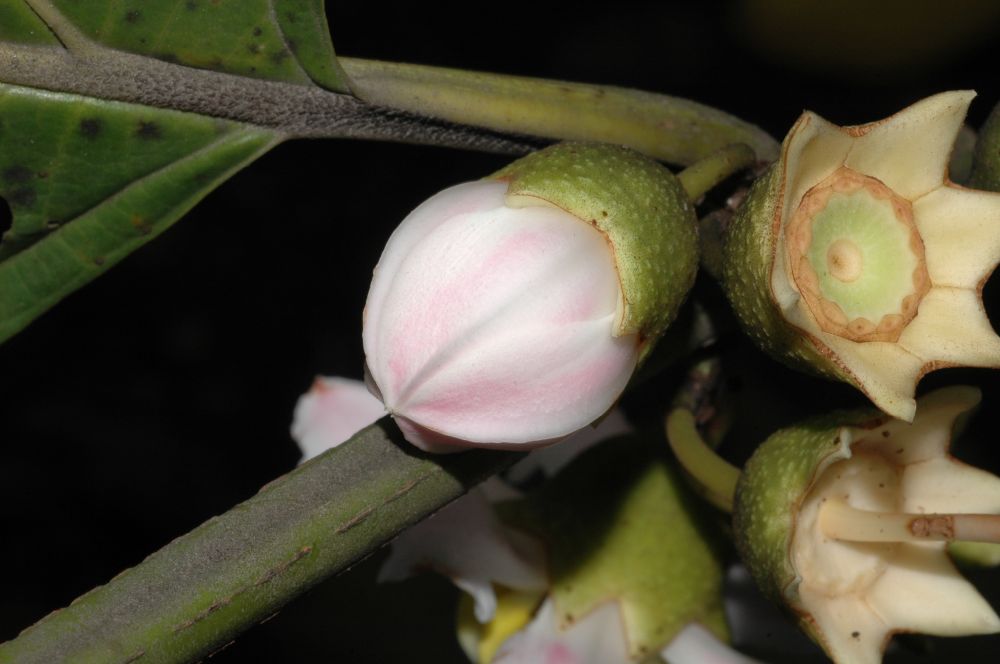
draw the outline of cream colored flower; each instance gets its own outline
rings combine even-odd
[[[860,126],[839,127],[808,111],[801,116],[784,141],[782,156],[769,175],[758,183],[734,224],[727,242],[726,288],[746,329],[767,351],[792,364],[805,365],[859,387],[881,410],[907,421],[914,419],[914,388],[924,373],[947,366],[1000,367],[1000,339],[991,328],[982,304],[982,287],[1000,259],[1000,194],[965,189],[947,180],[950,151],[974,92],[956,91],[932,96],[884,120]]]
[[[941,390],[921,399],[914,424],[859,413],[781,430],[762,445],[749,462],[738,485],[734,515],[738,547],[759,586],[798,616],[803,627],[838,664],[872,664],[881,661],[883,651],[893,633],[916,632],[949,637],[1000,632],[1000,619],[975,588],[958,573],[945,549],[948,540],[998,540],[1000,529],[1000,478],[955,460],[948,453],[955,421],[979,401],[977,389],[961,387]]]

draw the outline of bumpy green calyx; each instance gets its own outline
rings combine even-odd
[[[744,329],[759,346],[774,357],[798,369],[846,380],[847,376],[803,334],[787,322],[775,302],[770,288],[771,268],[777,248],[778,237],[775,226],[767,222],[777,218],[777,207],[780,203],[780,171],[773,166],[755,182],[728,229],[723,250],[723,285],[728,298]]]
[[[746,464],[736,488],[733,516],[736,544],[742,558],[763,592],[773,600],[784,605],[796,602],[798,577],[789,554],[798,510],[809,489],[824,470],[834,463],[850,456],[851,435],[846,425],[873,417],[870,411],[834,415],[780,430],[765,441]]]
[[[702,503],[689,491],[677,468],[655,453],[653,445],[634,437],[611,440],[582,454],[554,478],[523,501],[505,504],[501,513],[512,526],[536,536],[547,545],[551,591],[562,628],[567,628],[607,601],[619,603],[631,661],[640,661],[662,650],[689,622],[700,622],[723,638],[728,637],[721,606],[722,563],[718,529]]]
[[[673,320],[694,280],[698,261],[697,223],[693,206],[676,177],[664,167],[632,150],[604,144],[562,143],[528,155],[494,174],[490,178],[509,182],[507,201],[510,206],[550,205],[560,208],[593,225],[606,236],[612,248],[621,283],[622,303],[615,326],[616,336],[638,333],[642,341],[641,357],[645,356]]]

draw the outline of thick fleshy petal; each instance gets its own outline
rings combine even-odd
[[[300,397],[295,408],[290,433],[303,452],[302,463],[345,441],[361,429],[373,423],[385,414],[385,408],[379,400],[372,396],[362,382],[339,377],[317,377],[309,391]]]
[[[879,179],[897,193],[912,201],[939,187],[945,179],[953,144],[975,93],[971,91],[950,91],[924,99],[881,121],[847,129],[859,136],[845,162],[848,167]]]
[[[820,332],[819,339],[837,355],[837,361],[854,378],[853,382],[883,411],[897,418],[908,421],[913,419],[916,409],[913,393],[925,363],[923,359],[905,350],[897,344],[886,342],[867,342],[859,343],[830,334]]]
[[[909,631],[944,636],[956,636],[1000,632],[1000,619],[970,583],[961,577],[943,551],[944,543],[902,545],[891,565],[869,591],[866,598],[873,610],[895,631]]]
[[[406,531],[393,543],[391,554],[383,564],[379,574],[379,582],[402,580],[423,569],[431,569],[451,578],[457,586],[472,596],[475,602],[475,616],[481,622],[487,622],[493,617],[496,607],[495,584],[521,590],[541,590],[547,583],[544,571],[544,552],[539,542],[501,524],[484,494],[478,490],[474,490],[429,518]]]
[[[484,183],[481,195],[493,199],[494,207],[454,216],[416,237],[407,229],[410,220],[405,220],[385,251],[395,258],[399,242],[407,242],[406,255],[378,267],[367,305],[367,317],[363,337],[370,371],[390,412],[440,436],[481,444],[530,443],[563,437],[598,418],[613,404],[633,371],[638,354],[638,341],[634,335],[615,339],[610,335],[620,292],[616,269],[605,238],[596,229],[563,211],[549,207],[514,209],[505,207],[497,183]]]
[[[899,345],[928,362],[941,362],[966,366],[1000,367],[1000,339],[991,326],[978,293],[972,290],[936,287],[930,290],[920,303],[918,314],[904,330],[898,341]]]
[[[841,128],[829,122],[812,112],[805,112],[789,133],[785,143],[783,166],[785,170],[785,183],[782,203],[784,212],[782,223],[798,206],[807,191],[830,175],[843,164],[855,140]]]
[[[903,503],[900,507],[901,511],[915,513],[967,513],[1000,514],[1000,478],[990,473],[963,463],[949,457],[941,457],[906,466],[902,479]]]
[[[534,619],[522,630],[507,640],[500,648],[493,662],[499,664],[626,664],[630,662],[620,612],[616,602],[606,602],[562,632],[558,629],[555,602],[550,598],[543,602]]]
[[[803,588],[801,592],[802,605],[808,609],[812,620],[818,627],[819,634],[828,653],[835,662],[855,664],[877,664],[881,662],[883,649],[891,632],[882,620],[863,599],[855,595],[830,596]]]
[[[929,276],[935,285],[977,289],[991,273],[1000,260],[1000,194],[969,190],[948,184],[932,191],[913,203],[914,221],[923,239]]]

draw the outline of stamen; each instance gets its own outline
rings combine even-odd
[[[858,542],[917,542],[962,540],[967,541],[1000,543],[1000,515],[984,514],[929,514],[868,511],[855,508],[840,500],[827,500],[820,509],[818,520],[819,527],[826,536],[834,539]]]

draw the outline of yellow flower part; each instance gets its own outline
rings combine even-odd
[[[805,366],[855,385],[886,413],[910,422],[914,417],[916,384],[926,372],[949,366],[1000,367],[1000,339],[989,324],[982,302],[982,287],[1000,259],[1000,194],[965,189],[947,180],[950,152],[974,93],[957,90],[930,97],[886,119],[861,126],[839,127],[808,111],[802,115],[784,141],[781,158],[755,186],[731,229],[726,245],[725,288],[743,324],[766,351],[791,364]]]

